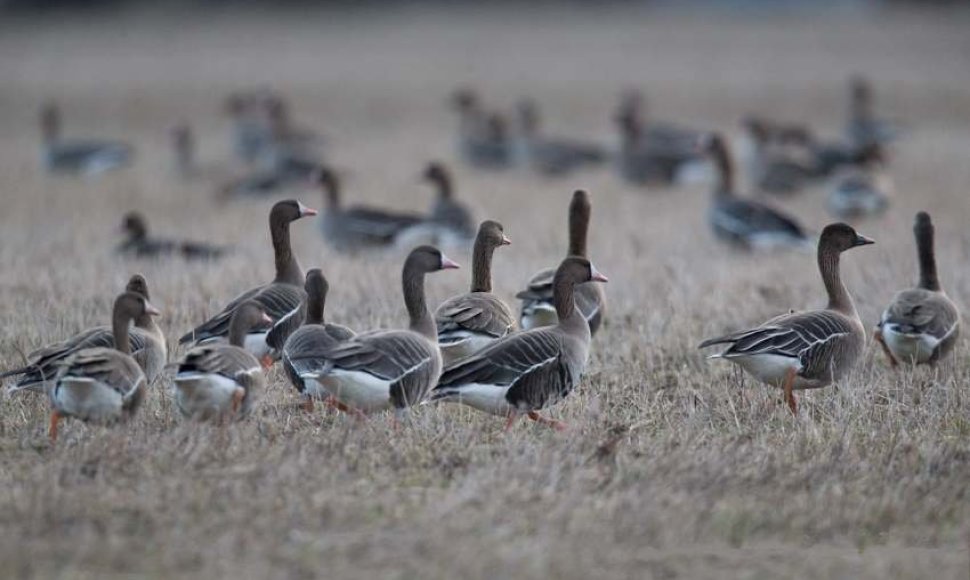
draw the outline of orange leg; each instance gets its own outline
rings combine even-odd
[[[52,443],[57,441],[58,433],[58,424],[61,417],[58,411],[55,410],[51,412],[49,426],[49,430],[48,434],[50,439]]]
[[[231,402],[231,406],[232,414],[237,415],[242,405],[243,400],[245,397],[245,390],[241,388],[238,388],[234,391]]]
[[[326,400],[327,407],[335,408],[341,411],[352,415],[357,419],[362,421],[367,419],[367,415],[358,409],[350,407],[342,403],[331,397]]]
[[[543,417],[536,411],[530,411],[527,415],[529,419],[541,424],[548,426],[558,431],[564,431],[568,428],[567,424],[560,421]]]
[[[314,412],[314,401],[313,397],[307,396],[299,406],[299,408],[306,412]]]
[[[270,355],[264,355],[260,360],[262,367],[267,370],[272,367],[275,361],[273,359]]]
[[[898,362],[886,344],[883,338],[881,330],[877,329],[874,333],[874,339],[881,347],[883,351],[889,362],[891,368],[895,368],[898,366]]]
[[[510,431],[519,417],[519,413],[513,411],[508,414],[507,420],[504,427],[504,431],[506,432]]]
[[[793,392],[793,388],[796,375],[796,371],[792,367],[786,374],[783,385],[785,399],[793,415],[797,417],[798,413],[797,403]]]

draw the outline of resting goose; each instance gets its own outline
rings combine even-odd
[[[229,327],[228,344],[204,344],[194,347],[187,352],[179,363],[174,382],[176,406],[184,417],[205,420],[222,417],[247,415],[250,410],[257,391],[262,389],[264,381],[260,362],[243,347],[247,336],[252,329],[271,324],[271,320],[258,302],[248,300],[239,305],[232,315]]]
[[[737,197],[734,187],[734,168],[724,139],[718,133],[702,136],[698,143],[698,148],[709,156],[716,168],[718,177],[713,192],[712,202],[708,211],[708,221],[716,236],[736,247],[751,250],[798,247],[804,248],[811,243],[803,228],[793,219],[766,205],[756,201]]]
[[[284,200],[276,203],[271,210],[269,220],[271,236],[275,255],[276,275],[271,283],[248,290],[235,298],[219,313],[179,339],[180,344],[195,342],[202,344],[209,342],[226,342],[232,316],[242,303],[252,300],[258,303],[273,322],[272,328],[263,326],[251,329],[244,341],[244,347],[267,365],[272,361],[272,348],[267,342],[267,334],[281,328],[295,329],[302,321],[297,318],[306,295],[302,286],[304,279],[303,272],[292,250],[290,242],[290,223],[303,217],[317,215],[316,211],[295,200]],[[284,332],[280,344],[286,338]]]
[[[540,119],[537,105],[531,99],[525,99],[518,104],[519,132],[516,148],[521,164],[531,168],[541,174],[548,176],[561,176],[584,167],[603,163],[607,157],[606,152],[599,145],[571,140],[551,139],[541,134]]]
[[[435,315],[438,339],[444,362],[447,365],[473,354],[492,342],[505,336],[516,329],[515,317],[505,303],[492,293],[491,264],[495,248],[510,244],[500,223],[489,220],[480,224],[473,251],[471,292],[448,299],[437,308]]]
[[[458,149],[460,157],[471,166],[483,169],[506,169],[512,164],[512,149],[504,119],[499,115],[486,113],[481,106],[478,95],[470,89],[461,89],[452,94],[452,105],[458,115]]]
[[[521,300],[520,325],[525,330],[557,324],[554,291],[554,276],[557,268],[550,268],[539,271],[530,278],[526,288],[515,296]],[[569,208],[568,226],[569,232],[569,248],[566,256],[587,257],[587,238],[591,209],[590,195],[585,191],[577,190],[573,195]],[[595,335],[606,315],[606,297],[601,286],[597,284],[580,284],[575,292],[578,309],[589,323],[591,334]]]
[[[459,267],[435,248],[421,245],[410,253],[404,264],[402,279],[403,293],[410,320],[409,330],[374,331],[320,348],[319,360],[324,363],[322,369],[303,371],[300,378],[318,381],[337,407],[361,416],[394,408],[396,419],[405,413],[408,408],[421,402],[438,380],[442,366],[435,323],[426,306],[424,290],[424,278],[427,273]]]
[[[445,369],[431,396],[432,401],[456,401],[487,413],[508,417],[506,429],[510,428],[518,416],[524,413],[531,419],[561,429],[565,424],[539,416],[538,412],[557,403],[566,397],[580,381],[587,363],[591,336],[589,326],[584,316],[576,307],[575,291],[581,284],[608,281],[585,258],[570,256],[565,259],[556,270],[553,283],[558,323],[553,326],[525,331],[508,335],[491,343],[473,356]]]
[[[361,206],[356,206],[347,208],[342,206],[339,180],[333,171],[325,167],[318,169],[315,179],[324,192],[326,207],[320,226],[325,239],[336,248],[340,250],[355,250],[392,245],[401,232],[422,222],[423,217],[413,214],[397,213]]]
[[[122,228],[127,236],[126,240],[119,245],[118,249],[119,253],[132,255],[141,258],[157,258],[165,256],[177,255],[187,259],[194,259],[213,260],[222,257],[227,250],[221,247],[199,242],[170,240],[150,237],[147,221],[143,215],[137,212],[130,212],[124,216]]]
[[[288,337],[282,349],[282,362],[288,377],[293,385],[305,398],[305,408],[311,411],[314,399],[326,399],[330,396],[315,379],[302,379],[301,375],[323,370],[326,365],[326,360],[321,353],[334,344],[354,337],[355,333],[347,327],[337,324],[325,323],[324,314],[329,285],[321,270],[312,269],[307,272],[305,289],[307,293],[307,313],[303,325]]]
[[[873,90],[870,81],[861,75],[855,75],[850,80],[850,102],[849,113],[845,129],[845,134],[850,144],[857,148],[862,148],[872,145],[883,145],[895,140],[900,130],[894,124],[875,115]]]
[[[41,111],[41,124],[43,141],[42,152],[43,163],[47,170],[53,173],[71,173],[89,175],[94,175],[125,167],[131,163],[134,155],[133,148],[127,144],[119,142],[88,140],[64,140],[61,135],[61,117],[59,108],[53,104],[46,104]]]
[[[776,194],[790,194],[801,190],[815,177],[814,160],[811,148],[811,136],[807,129],[799,125],[782,125],[763,118],[748,116],[742,122],[745,129],[750,149],[746,165],[750,173],[751,182],[761,191]]]
[[[450,173],[442,163],[431,162],[422,174],[422,179],[436,189],[436,197],[429,216],[424,220],[399,232],[394,239],[396,247],[409,249],[421,244],[434,245],[440,247],[465,247],[469,245],[474,236],[473,218],[469,209],[455,198],[453,183]]]
[[[819,239],[817,257],[819,270],[828,296],[827,309],[790,313],[776,317],[755,328],[703,341],[698,348],[726,344],[729,348],[709,358],[723,358],[738,365],[761,382],[782,388],[792,413],[797,415],[797,404],[792,391],[824,387],[843,378],[857,362],[865,346],[865,331],[852,299],[841,279],[839,262],[841,253],[851,248],[874,243],[871,239],[859,234],[850,226],[840,223],[827,226]]]
[[[927,212],[919,212],[916,217],[914,230],[919,260],[919,281],[916,287],[898,292],[882,314],[875,331],[875,340],[879,342],[891,365],[895,367],[900,361],[913,364],[936,363],[951,352],[959,336],[960,324],[960,315],[956,306],[943,291],[938,279],[934,248],[934,227]]]
[[[859,167],[847,169],[837,176],[827,199],[827,209],[833,215],[839,218],[849,220],[880,215],[887,209],[893,188],[892,180],[884,170],[884,159],[881,146],[874,146],[869,149],[867,161]]]
[[[8,389],[11,393],[21,391],[44,392],[50,387],[59,367],[66,359],[82,350],[94,348],[114,348],[115,341],[112,326],[98,326],[84,331],[66,340],[35,350],[27,355],[28,362],[26,366],[0,373],[0,378],[21,375],[18,381]],[[134,328],[127,332],[131,355],[141,367],[149,384],[153,383],[163,369],[167,358],[167,347],[164,334],[155,321],[156,312],[139,312],[134,315]],[[126,285],[126,293],[135,293],[144,297],[146,301],[150,300],[146,280],[141,274],[135,274]]]
[[[143,398],[148,380],[137,361],[131,356],[132,348],[129,333],[129,324],[137,317],[159,315],[158,311],[141,295],[133,292],[124,292],[114,302],[112,318],[113,347],[101,347],[85,348],[74,352],[61,363],[49,395],[52,410],[50,418],[49,435],[54,442],[57,438],[59,420],[63,417],[74,417],[84,421],[106,423],[131,416],[137,409]]]

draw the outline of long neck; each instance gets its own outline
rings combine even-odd
[[[290,239],[290,221],[281,220],[271,224],[271,234],[275,257],[276,275],[275,281],[289,283],[298,285],[303,278],[303,272],[295,256],[292,251]]]
[[[715,189],[715,195],[725,197],[733,195],[734,189],[734,176],[733,167],[727,147],[723,142],[718,141],[714,147],[712,153],[713,160],[717,173],[717,179]]]
[[[228,341],[231,346],[244,347],[246,336],[249,330],[249,325],[243,315],[234,315],[230,321],[228,332]]]
[[[821,246],[818,252],[818,263],[821,276],[829,298],[828,309],[835,310],[854,316],[856,312],[853,301],[841,280],[840,265],[840,251],[834,248]]]
[[[135,318],[134,322],[134,326],[150,333],[164,340],[164,337],[160,327],[156,324],[155,317],[145,314]]]
[[[575,283],[571,278],[557,274],[553,282],[553,298],[558,320],[560,325],[568,324],[576,311],[574,296]]]
[[[441,172],[437,172],[430,178],[436,186],[439,199],[451,199],[453,195],[453,190],[450,178],[449,176]]]
[[[919,287],[931,291],[940,291],[941,287],[938,276],[934,248],[934,233],[931,227],[917,228],[916,236],[919,264]]]
[[[331,175],[326,177],[321,180],[321,185],[324,192],[324,200],[327,207],[333,210],[339,209],[340,205],[340,191],[339,184],[336,177]]]
[[[480,236],[475,242],[473,254],[472,277],[471,292],[492,292],[491,268],[492,260],[495,247]]]
[[[409,316],[409,330],[420,333],[433,341],[437,341],[437,333],[436,326],[427,308],[424,287],[425,273],[405,268],[402,282],[404,298]]]
[[[112,325],[113,335],[116,349],[125,354],[130,354],[131,350],[129,329],[130,317],[120,312],[115,312],[113,316]]]
[[[317,289],[313,295],[308,296],[307,309],[307,315],[305,320],[305,324],[324,325],[324,312],[327,292],[323,289]]]
[[[586,257],[587,253],[587,235],[590,219],[588,206],[582,205],[581,207],[571,208],[569,219],[569,255]]]

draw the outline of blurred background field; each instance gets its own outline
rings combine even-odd
[[[299,120],[327,135],[326,161],[345,172],[347,198],[417,211],[430,205],[433,193],[417,179],[425,163],[437,158],[453,165],[458,193],[480,217],[500,220],[514,245],[495,254],[495,291],[509,301],[535,269],[558,262],[565,250],[565,209],[574,188],[592,191],[591,259],[609,277],[610,321],[594,340],[587,378],[554,414],[574,427],[561,435],[523,424],[503,436],[500,420],[455,407],[421,408],[399,434],[381,416],[364,425],[322,411],[309,415],[295,411],[296,396],[277,368],[254,418],[228,429],[183,424],[173,409],[167,383],[156,384],[134,424],[113,430],[71,423],[54,449],[45,440],[47,401],[29,397],[0,399],[0,557],[4,577],[124,577],[659,578],[967,578],[970,535],[968,349],[964,340],[947,365],[891,374],[874,347],[847,384],[802,396],[803,415],[794,421],[772,391],[738,376],[727,364],[707,363],[694,346],[704,337],[753,324],[784,311],[820,305],[823,295],[812,254],[742,255],[717,245],[704,220],[709,184],[645,191],[622,183],[609,168],[549,181],[523,171],[494,174],[464,168],[454,156],[455,119],[446,98],[459,85],[475,85],[489,102],[508,109],[523,95],[538,100],[550,131],[616,144],[610,117],[621,89],[640,87],[656,117],[739,135],[739,118],[753,112],[810,123],[826,136],[839,133],[846,111],[847,77],[861,71],[875,83],[880,108],[910,128],[892,154],[896,196],[887,215],[857,227],[878,242],[844,256],[845,277],[865,321],[871,325],[894,292],[915,280],[912,215],[922,208],[934,215],[942,282],[961,308],[970,301],[968,187],[970,183],[970,14],[959,7],[919,8],[914,4],[849,2],[775,7],[743,2],[674,6],[632,3],[515,5],[379,4],[325,6],[213,3],[199,7],[108,4],[85,11],[63,4],[38,10],[13,2],[0,15],[0,367],[13,366],[30,349],[107,320],[111,299],[133,272],[145,273],[173,351],[176,339],[239,292],[273,275],[265,216],[274,198],[223,203],[213,193],[234,173],[223,100],[230,91],[268,85],[287,95]],[[361,329],[403,325],[398,252],[343,256],[324,246],[312,219],[292,226],[302,266],[323,268],[331,282],[328,318]],[[93,179],[50,178],[40,170],[37,111],[47,99],[61,103],[67,134],[124,138],[138,149],[134,168]],[[159,233],[234,245],[237,251],[217,265],[120,259],[115,253],[122,215],[143,210]],[[204,177],[184,182],[172,177],[169,129],[184,121],[195,130]],[[816,232],[827,223],[821,186],[780,203]],[[468,270],[428,279],[433,304],[467,287]],[[320,209],[321,194],[308,186],[291,195]]]

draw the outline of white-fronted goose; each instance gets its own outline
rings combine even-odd
[[[708,211],[708,221],[716,236],[736,247],[751,250],[793,247],[804,248],[811,243],[803,228],[792,218],[766,205],[756,201],[737,197],[734,187],[734,169],[727,145],[719,134],[710,134],[702,137],[698,143],[698,148],[709,156],[717,171],[718,177],[713,190],[712,201]]]
[[[437,194],[429,216],[431,222],[445,228],[451,232],[456,239],[469,240],[475,235],[474,220],[470,210],[455,197],[454,184],[451,174],[441,162],[433,162],[428,164],[422,176],[425,181],[433,186]]]
[[[329,168],[321,167],[314,178],[324,192],[326,206],[320,226],[325,239],[336,248],[340,250],[355,250],[392,245],[400,233],[406,229],[420,224],[423,220],[421,216],[414,214],[398,213],[362,206],[344,207],[341,202],[340,184],[337,175]]]
[[[28,364],[23,367],[0,373],[0,378],[21,375],[18,381],[10,387],[9,392],[27,391],[38,392],[46,391],[55,377],[59,367],[66,359],[80,351],[93,348],[113,348],[115,343],[112,326],[98,326],[81,332],[66,340],[35,350],[27,355]],[[163,369],[167,358],[167,346],[163,332],[156,323],[154,316],[157,312],[139,312],[134,315],[134,326],[127,334],[131,355],[141,367],[149,384],[153,383]],[[126,293],[135,293],[144,297],[146,301],[150,300],[147,282],[141,274],[135,274],[129,281],[126,287]]]
[[[919,260],[919,281],[916,287],[898,292],[883,313],[875,331],[875,338],[881,345],[891,365],[895,367],[900,362],[915,364],[935,363],[951,352],[958,338],[960,329],[960,315],[956,306],[944,292],[938,278],[934,247],[934,227],[927,212],[919,212],[916,217],[914,230]]]
[[[827,209],[834,216],[843,219],[850,220],[881,215],[888,207],[893,189],[893,183],[889,174],[885,172],[883,155],[881,146],[876,145],[867,148],[867,160],[859,167],[847,169],[837,176],[827,199]]]
[[[457,91],[452,95],[451,102],[458,116],[458,149],[460,158],[471,166],[483,169],[504,169],[510,167],[513,160],[512,147],[503,118],[499,115],[486,113],[482,107],[478,96],[473,90],[465,88]]]
[[[112,318],[113,347],[87,348],[74,352],[61,363],[49,395],[52,410],[50,420],[49,437],[56,441],[59,421],[62,417],[74,417],[84,421],[106,423],[130,416],[136,411],[143,398],[147,383],[146,377],[138,363],[131,355],[131,344],[129,334],[129,324],[138,317],[160,314],[142,295],[127,291],[118,297],[114,304]]]
[[[226,342],[230,321],[235,311],[243,302],[251,300],[258,303],[273,322],[273,327],[284,325],[299,325],[294,319],[300,311],[300,307],[306,296],[303,286],[304,278],[303,272],[292,250],[290,242],[290,223],[303,217],[317,215],[316,211],[295,200],[285,200],[275,204],[270,212],[269,225],[275,256],[275,277],[271,283],[248,290],[235,298],[219,313],[179,339],[180,345],[192,342]],[[272,349],[267,343],[267,335],[272,329],[267,326],[251,329],[244,342],[245,348],[268,365]]]
[[[875,243],[870,239],[861,235],[848,225],[840,223],[827,226],[820,236],[817,254],[818,267],[828,296],[828,306],[823,310],[795,312],[776,317],[755,328],[704,341],[698,348],[726,344],[729,348],[709,358],[723,358],[738,365],[761,382],[783,388],[787,402],[793,414],[797,414],[797,405],[792,391],[824,387],[846,376],[861,355],[865,342],[865,331],[850,294],[842,282],[840,272],[840,254],[854,247]]]
[[[323,369],[304,372],[300,378],[317,380],[339,408],[359,415],[394,409],[396,417],[404,413],[409,407],[421,402],[438,380],[442,366],[434,320],[427,308],[424,290],[424,277],[428,273],[459,266],[433,247],[423,245],[413,250],[405,261],[402,277],[403,294],[410,321],[408,330],[373,331],[321,348],[320,356],[325,362]]]
[[[315,379],[303,379],[302,375],[323,371],[328,361],[323,355],[324,350],[334,344],[354,337],[355,333],[345,326],[324,322],[324,314],[329,285],[321,270],[312,269],[307,272],[305,288],[307,295],[305,323],[288,337],[282,349],[282,363],[291,383],[306,399],[305,408],[312,409],[313,399],[325,399],[330,397]]]
[[[71,173],[89,175],[94,175],[125,167],[131,163],[134,155],[133,149],[130,145],[119,142],[92,140],[66,140],[62,138],[60,110],[55,104],[46,104],[41,111],[42,145],[42,157],[45,168],[52,173]]]
[[[521,300],[520,325],[525,330],[556,324],[557,320],[554,292],[554,276],[557,268],[550,268],[539,271],[530,278],[526,288],[515,296]],[[587,239],[591,210],[590,196],[586,191],[578,190],[573,194],[569,207],[568,218],[569,244],[567,256],[587,257]],[[597,284],[580,284],[575,291],[577,307],[589,323],[591,334],[595,335],[606,315],[606,298],[602,287]]]
[[[561,176],[586,166],[601,164],[606,160],[607,154],[603,148],[595,144],[558,138],[554,139],[542,135],[539,111],[535,102],[530,99],[524,99],[518,105],[519,132],[516,141],[516,148],[521,164],[531,168],[541,174],[549,176]]]
[[[258,302],[249,300],[242,303],[233,313],[229,327],[228,344],[205,344],[194,347],[186,353],[179,363],[174,380],[176,406],[184,417],[202,420],[248,414],[258,391],[262,389],[265,380],[260,363],[244,346],[247,335],[255,328],[263,327],[273,323]]]
[[[128,237],[118,247],[119,253],[132,255],[141,258],[156,258],[175,255],[188,259],[194,259],[213,260],[221,257],[227,252],[226,248],[199,242],[187,241],[180,241],[150,237],[147,221],[143,215],[137,212],[130,212],[124,216],[122,228]]]
[[[574,292],[582,284],[608,281],[584,258],[573,256],[566,258],[556,270],[553,284],[558,322],[554,326],[514,333],[493,342],[472,357],[446,368],[432,394],[433,401],[457,401],[487,413],[508,417],[507,430],[519,415],[525,413],[530,419],[559,428],[565,427],[562,423],[541,417],[538,412],[557,403],[567,396],[579,382],[586,368],[591,337],[589,326],[583,314],[578,310]]]
[[[480,224],[473,251],[472,276],[470,292],[446,300],[436,309],[435,316],[439,344],[446,365],[473,354],[492,342],[505,336],[516,329],[515,318],[508,306],[499,298],[492,293],[491,264],[495,248],[510,244],[500,223],[489,220]]]
[[[873,145],[884,145],[896,139],[899,133],[899,128],[893,123],[877,117],[874,110],[874,99],[873,90],[870,82],[865,76],[855,75],[849,80],[850,90],[850,102],[848,118],[846,123],[845,132],[846,137],[850,144],[857,148],[863,148]]]

